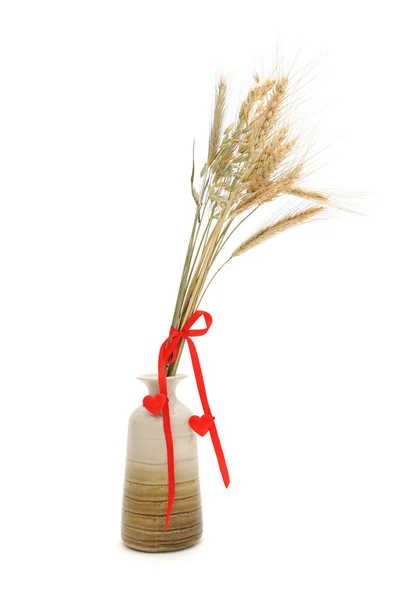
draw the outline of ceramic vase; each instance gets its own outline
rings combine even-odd
[[[162,415],[153,416],[142,405],[132,412],[129,420],[122,515],[122,540],[127,546],[136,550],[151,552],[173,551],[187,548],[197,543],[202,533],[202,516],[197,449],[197,437],[189,425],[188,421],[192,413],[176,396],[176,386],[186,375],[175,375],[167,378],[168,396],[174,447],[175,467],[175,498],[168,530],[164,531],[165,518],[167,506],[168,486],[167,455]],[[159,392],[157,375],[147,375],[138,378],[147,386],[148,394],[154,395]]]

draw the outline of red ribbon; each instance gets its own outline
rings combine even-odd
[[[209,313],[202,311],[196,311],[187,321],[181,331],[171,328],[168,338],[161,345],[158,362],[158,378],[160,394],[163,394],[167,399],[167,388],[166,365],[173,363],[177,358],[181,339],[186,339],[189,349],[194,373],[200,398],[205,416],[209,415],[213,420],[209,430],[222,477],[227,489],[230,482],[229,473],[215,423],[210,409],[199,359],[194,342],[191,338],[206,335],[212,323],[212,318]],[[168,498],[166,518],[164,529],[167,531],[172,511],[175,492],[174,454],[173,439],[171,427],[169,405],[167,400],[162,410],[163,422],[166,443],[168,471]],[[205,319],[206,328],[201,329],[192,329],[192,327],[201,316]]]

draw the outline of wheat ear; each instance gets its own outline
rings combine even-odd
[[[219,147],[222,134],[224,118],[225,118],[226,104],[227,82],[224,76],[221,76],[217,87],[213,116],[210,132],[208,154],[208,166],[212,163],[216,156]]]
[[[231,257],[232,258],[239,256],[274,236],[291,228],[302,224],[313,219],[327,209],[322,206],[309,206],[305,208],[300,208],[290,212],[284,216],[275,220],[259,230],[254,234],[248,238],[236,248]]]
[[[328,195],[316,191],[299,188],[292,188],[289,192],[289,194],[298,197],[308,200],[320,203],[320,204],[324,204],[333,205]]]

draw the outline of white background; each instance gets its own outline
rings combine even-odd
[[[399,596],[399,463],[397,234],[399,207],[397,179],[398,99],[396,83],[397,25],[393,2],[238,1],[167,2],[2,0],[0,12],[0,353],[0,476],[0,596],[6,600],[25,599],[223,598],[232,596],[278,600],[397,600]],[[203,305],[214,317],[213,328],[197,345],[231,473],[231,489],[223,489],[209,438],[199,439],[205,527],[203,541],[191,550],[169,555],[148,555],[126,550],[118,540],[128,414],[140,403],[145,389],[135,376],[156,369],[157,349],[168,331],[194,207],[189,191],[192,139],[196,135],[199,167],[203,164],[215,78],[220,71],[229,75],[232,105],[246,90],[254,68],[265,76],[274,67],[277,49],[288,65],[304,71],[305,134],[314,132],[319,169],[311,183],[350,199],[363,194],[363,217],[345,215],[285,234],[235,261],[221,275]],[[199,404],[192,378],[181,386],[181,397],[197,413]],[[192,374],[186,354],[180,370]]]

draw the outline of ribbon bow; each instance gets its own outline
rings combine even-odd
[[[168,337],[161,345],[158,362],[158,369],[159,397],[156,402],[156,408],[146,406],[146,397],[143,405],[155,415],[162,410],[163,422],[167,453],[168,475],[168,498],[166,518],[164,529],[167,531],[172,511],[175,492],[174,451],[167,392],[166,365],[176,361],[181,340],[186,339],[189,348],[193,369],[204,414],[201,418],[194,416],[190,418],[189,423],[193,430],[201,435],[205,435],[209,431],[224,483],[227,489],[230,482],[229,473],[220,441],[208,401],[202,372],[199,359],[194,342],[191,338],[206,335],[212,323],[212,318],[209,313],[202,311],[196,311],[187,321],[180,331],[172,327]],[[201,316],[205,319],[206,328],[201,329],[192,329],[192,327]]]

